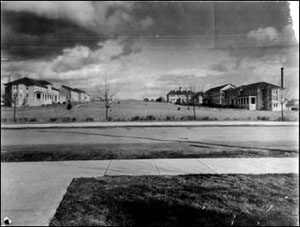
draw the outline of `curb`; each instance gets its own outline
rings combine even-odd
[[[222,126],[220,127],[233,126],[299,126],[299,122],[280,122],[258,121],[187,121],[183,122],[96,122],[74,123],[56,123],[48,124],[50,123],[32,124],[1,124],[1,129],[25,129],[46,128],[99,128],[122,127],[185,127],[214,126]]]

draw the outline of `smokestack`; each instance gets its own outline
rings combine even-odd
[[[281,88],[284,88],[284,83],[283,78],[284,80],[283,75],[284,77],[284,73],[283,70],[284,72],[284,67],[281,67]]]

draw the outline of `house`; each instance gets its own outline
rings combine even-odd
[[[80,100],[80,93],[74,89],[65,85],[61,85],[60,92],[59,92],[61,97],[64,97],[61,99],[65,100],[62,102],[68,102],[66,101],[75,102],[79,102]]]
[[[286,108],[290,110],[299,110],[299,99],[292,99],[288,101],[286,105]]]
[[[78,92],[79,96],[79,102],[83,103],[86,102],[90,102],[90,95],[89,95],[84,91],[77,88],[74,88],[76,89],[72,89],[77,92]]]
[[[285,88],[282,88],[276,85],[265,82],[258,82],[252,84],[244,85],[239,87],[226,90],[225,95],[225,105],[252,110],[264,110],[277,111],[281,110],[281,101],[280,103],[281,91]]]
[[[235,88],[235,86],[231,84],[225,84],[220,86],[212,88],[208,90],[204,93],[203,101],[205,104],[212,105],[225,105],[225,91]]]
[[[47,81],[43,80],[37,80],[25,77],[5,84],[5,98],[6,96],[5,105],[14,106],[14,99],[16,103],[16,107],[25,106],[40,106],[59,102],[59,90],[53,87],[53,85]]]
[[[167,95],[167,102],[178,104],[187,104],[191,102],[193,95],[194,97],[194,92],[185,90],[182,90],[182,89],[180,86],[179,89],[175,91],[175,90],[170,91]]]

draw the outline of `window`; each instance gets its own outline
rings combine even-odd
[[[251,104],[255,104],[255,98],[253,96],[251,99]]]
[[[37,99],[40,99],[41,98],[41,94],[39,93],[36,94]]]
[[[247,97],[246,102],[246,104],[249,104],[249,99]]]

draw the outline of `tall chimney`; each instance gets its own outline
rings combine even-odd
[[[284,80],[283,76],[284,78],[284,74],[283,70],[284,72],[284,67],[281,67],[281,88],[284,88],[284,83],[283,78]]]

